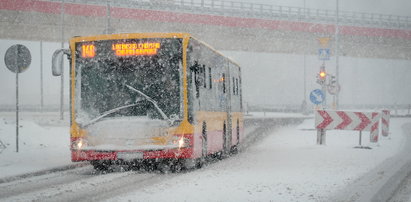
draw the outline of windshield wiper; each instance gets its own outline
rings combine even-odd
[[[147,100],[153,104],[164,120],[168,120],[166,121],[170,122],[170,120],[160,107],[158,106],[156,101],[142,92],[136,89],[129,85],[125,84],[125,86],[129,88],[129,89],[134,91],[140,94],[141,95]]]
[[[157,102],[142,92],[126,84],[125,85],[125,86],[141,95],[147,100],[153,104],[164,120],[168,120],[166,121],[171,125],[174,121],[168,118],[166,114],[161,110],[157,104]],[[93,119],[87,123],[86,124],[82,124],[82,127],[86,127],[95,123],[101,119],[109,115],[122,109],[139,105],[139,103],[133,103],[135,104],[131,104],[119,107],[109,110],[105,112],[101,115]]]
[[[140,103],[133,103],[135,104],[131,104],[119,107],[109,110],[105,112],[101,115],[95,118],[87,123],[82,125],[82,127],[86,127],[95,123],[99,120],[109,115],[122,109],[135,106],[139,104]]]

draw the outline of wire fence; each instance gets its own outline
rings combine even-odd
[[[298,7],[293,7],[254,3],[244,2],[239,2],[220,0],[47,0],[49,1],[82,4],[86,4],[97,5],[133,8],[182,12],[208,14],[250,18],[254,18],[278,20],[301,21],[305,22],[334,24],[336,21],[336,10],[317,9]],[[338,21],[342,25],[347,25],[396,29],[400,29],[411,30],[411,16],[403,16],[372,13],[351,12],[345,11],[338,11]]]

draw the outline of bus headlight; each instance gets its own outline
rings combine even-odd
[[[79,150],[83,148],[88,146],[88,141],[86,139],[80,138],[72,142],[72,149],[77,150]]]
[[[178,146],[180,148],[189,147],[191,143],[191,140],[190,139],[183,136],[174,136],[173,139],[173,144]]]

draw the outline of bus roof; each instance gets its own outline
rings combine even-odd
[[[240,65],[239,65],[230,58],[224,55],[206,43],[192,36],[191,34],[187,33],[121,33],[117,34],[105,34],[101,35],[83,36],[78,36],[74,37],[69,41],[72,43],[87,41],[109,40],[116,39],[123,39],[144,38],[191,38],[195,40],[204,45],[216,53],[223,57],[224,57],[232,63],[239,67],[241,69]]]
[[[70,40],[73,42],[92,41],[102,40],[121,39],[144,38],[187,38],[191,36],[190,34],[186,33],[122,33],[118,34],[106,34],[102,35],[84,36],[80,36],[74,37]]]
[[[241,72],[241,68],[239,64],[230,58],[226,56],[217,50],[215,49],[210,45],[203,41],[199,40],[196,38],[192,36],[189,36],[193,39],[197,41],[207,47],[211,50],[215,52],[217,54],[225,58],[230,61],[230,62],[234,64],[239,67]]]

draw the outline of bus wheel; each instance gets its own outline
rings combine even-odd
[[[239,124],[239,120],[237,119],[236,136],[237,134],[237,145],[239,145],[240,141],[240,131]]]
[[[219,160],[220,158],[220,160],[226,157],[227,156],[229,151],[228,152],[227,137],[228,139],[227,134],[227,128],[226,123],[224,120],[223,131],[223,145],[222,150],[217,156]]]
[[[208,153],[207,148],[207,127],[206,122],[203,122],[202,127],[202,155],[198,163],[198,167],[201,168],[205,162],[207,158],[207,151]]]
[[[237,120],[236,133],[237,142],[236,145],[234,145],[231,149],[231,153],[235,154],[239,152],[238,151],[239,147],[238,149],[240,142],[240,137],[239,120]]]

